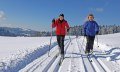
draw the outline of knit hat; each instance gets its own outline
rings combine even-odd
[[[87,15],[89,16],[93,16],[94,18],[94,15],[92,14]]]
[[[64,14],[63,14],[58,15],[64,17]]]
[[[94,18],[94,15],[93,14],[89,14],[88,17],[91,16]]]

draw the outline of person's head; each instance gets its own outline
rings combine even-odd
[[[60,13],[59,18],[61,21],[64,20],[64,14],[61,14]]]
[[[94,15],[93,14],[89,14],[88,16],[88,20],[93,21],[94,19]]]

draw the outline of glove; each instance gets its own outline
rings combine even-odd
[[[85,33],[84,36],[87,36]]]
[[[67,32],[69,32],[69,29],[67,29]]]
[[[54,20],[53,18],[52,23],[55,23],[55,19]]]
[[[99,33],[99,31],[96,31],[96,35],[100,34]]]

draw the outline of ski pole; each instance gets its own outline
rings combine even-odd
[[[71,45],[72,45],[72,42],[70,41],[72,41],[70,36],[68,31],[67,35],[68,34]]]
[[[98,40],[98,35],[97,38],[97,46],[99,49]],[[101,52],[105,54],[106,54],[106,52],[101,50],[100,48],[100,50]]]
[[[51,47],[52,38],[53,28],[51,30],[51,35],[49,47],[48,56],[49,57],[51,55],[49,55]]]
[[[97,38],[97,47],[99,47],[98,42],[98,35]]]
[[[71,42],[71,38],[69,34],[69,38],[70,42]],[[71,43],[71,44],[72,44],[73,43]]]
[[[85,35],[82,42],[82,48],[83,46],[83,42],[84,44]]]

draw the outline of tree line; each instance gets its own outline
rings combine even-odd
[[[51,32],[54,37],[56,35],[54,29],[53,32],[49,31],[39,31],[29,30],[25,30],[20,28],[16,28],[4,27],[0,27],[0,36],[11,36],[15,37],[18,36],[33,37],[40,37],[47,36],[51,36]],[[99,28],[99,35],[110,34],[119,33],[120,31],[120,26],[118,25],[100,25]],[[70,27],[70,29],[68,35],[70,35],[83,36],[84,34],[84,32],[83,25],[78,25],[80,26],[76,26]]]
[[[99,28],[99,35],[110,34],[119,33],[120,31],[120,26],[118,25],[100,25]],[[79,26],[70,27],[69,35],[84,35],[84,32],[83,25],[79,25]]]

